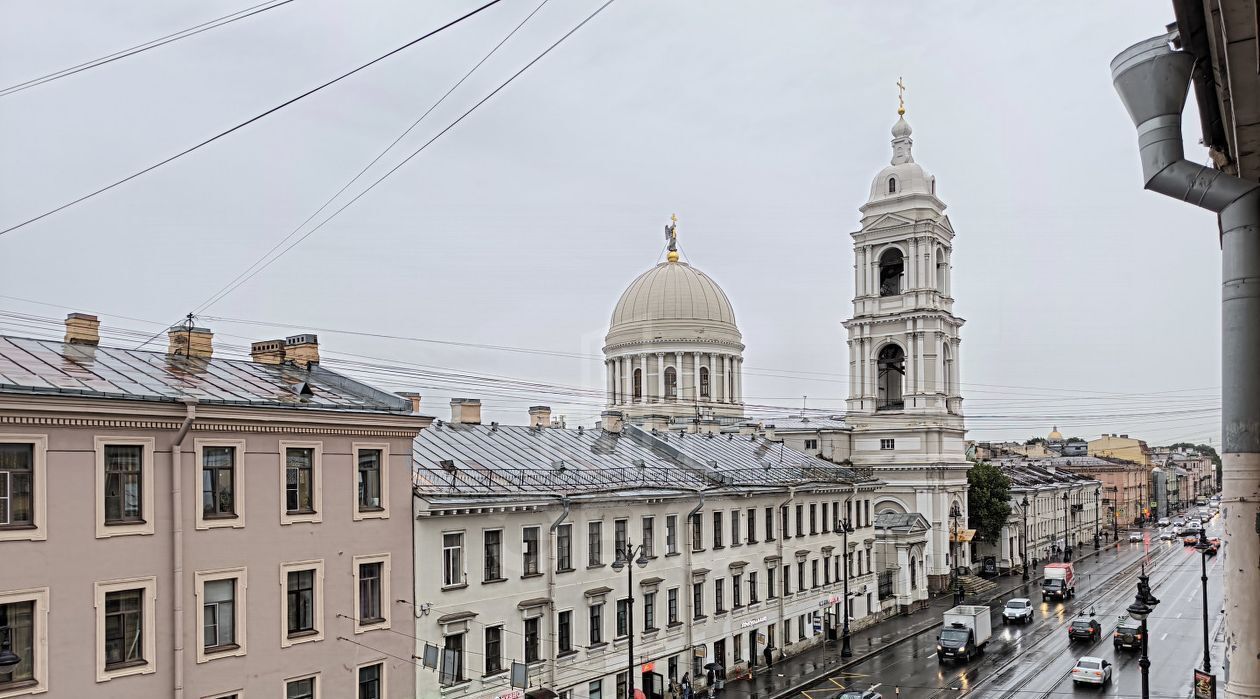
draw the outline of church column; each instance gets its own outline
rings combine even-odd
[[[860,297],[865,294],[866,284],[866,250],[864,246],[855,246],[855,280],[856,290],[855,297]]]
[[[918,264],[919,260],[918,255],[918,240],[915,236],[906,240],[908,255],[905,261],[905,272],[907,277],[906,290],[918,288],[919,283]]]
[[[935,340],[937,356],[935,363],[937,374],[936,384],[941,387],[939,390],[943,393],[947,392],[948,388],[944,384],[944,353],[943,348],[944,342],[943,333],[937,330]]]
[[[693,352],[693,375],[694,379],[693,388],[693,399],[698,402],[702,399],[701,392],[700,370],[701,366],[701,352]]]
[[[924,331],[916,332],[917,352],[917,372],[920,377],[925,377],[926,362],[924,360],[925,349],[924,338]],[[920,378],[918,382],[919,388],[921,392],[928,392],[928,387],[925,378]]]
[[[639,355],[640,365],[640,377],[641,375],[640,388],[641,392],[639,402],[647,403],[649,394],[648,379],[648,353],[642,353]]]
[[[686,399],[685,388],[684,353],[680,351],[674,351],[674,362],[676,386],[676,399],[681,402]]]
[[[606,403],[611,406],[616,403],[615,396],[615,385],[613,373],[613,361],[606,359],[605,362],[606,384]]]
[[[743,403],[742,380],[742,367],[743,361],[742,357],[737,357],[735,360],[735,390],[734,403]]]
[[[664,352],[656,352],[657,362],[657,391],[654,402],[660,403],[664,401],[665,395]]]
[[[715,403],[719,401],[720,392],[718,382],[718,377],[719,373],[717,363],[717,354],[711,351],[708,355],[708,362],[710,385],[710,401]]]

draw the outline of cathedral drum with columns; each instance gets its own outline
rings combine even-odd
[[[676,243],[676,218],[665,228],[669,249],[666,260],[637,277],[620,297],[614,309],[604,347],[608,408],[622,412],[628,421],[662,429],[669,424],[705,420],[727,423],[743,418],[742,381],[743,344],[731,304],[725,293],[708,275],[680,259]]]
[[[969,565],[967,523],[967,476],[961,394],[958,376],[961,318],[954,315],[950,280],[953,230],[936,191],[936,180],[913,160],[911,132],[903,105],[892,131],[893,160],[874,179],[868,201],[861,208],[861,229],[853,233],[855,284],[852,318],[846,321],[850,366],[846,421],[852,428],[852,462],[873,469],[873,475],[887,483],[876,505],[878,513],[921,513],[931,525],[924,564],[932,587],[939,589],[949,584],[951,569]]]

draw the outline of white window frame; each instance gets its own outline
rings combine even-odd
[[[154,464],[155,446],[155,439],[151,437],[105,436],[96,436],[94,440],[95,457],[96,507],[96,538],[109,538],[117,536],[144,535],[154,535],[156,515],[154,493],[157,488],[154,479],[156,471]],[[105,524],[105,446],[142,446],[141,481],[141,504],[143,521],[131,524]]]
[[[280,563],[279,585],[280,589],[280,646],[284,648],[300,644],[322,641],[325,636],[324,611],[324,559]],[[305,635],[293,638],[289,636],[287,625],[288,616],[287,573],[314,569],[314,601],[313,608],[315,633]],[[290,679],[304,679],[305,675]]]
[[[50,592],[48,587],[0,592],[0,604],[13,604],[34,601],[33,628],[33,644],[35,652],[35,663],[33,669],[35,684],[10,690],[0,690],[0,698],[14,697],[46,693],[49,689],[48,678],[49,661],[48,630],[49,600]]]
[[[153,576],[94,582],[94,600],[96,633],[95,652],[96,682],[103,682],[127,676],[155,673],[157,668],[156,639],[156,610],[157,578]],[[143,635],[145,664],[111,670],[106,670],[105,643],[105,602],[107,593],[124,591],[134,589],[142,589],[143,613]]]
[[[896,451],[895,442],[895,438],[880,438],[880,451]]]
[[[245,528],[245,521],[244,463],[246,456],[246,440],[206,439],[194,439],[195,465],[195,530],[206,530],[220,528]],[[236,512],[235,518],[204,518],[201,497],[201,477],[203,466],[203,449],[207,447],[234,447],[237,453],[232,468],[234,508]]]
[[[280,690],[280,699],[287,699],[287,687],[288,683],[308,679],[313,679],[313,693],[314,699],[321,699],[321,673],[315,672],[285,678],[282,682]],[[357,670],[355,677],[356,681],[356,696],[357,694]]]
[[[352,444],[352,461],[353,476],[351,480],[352,485],[353,521],[360,521],[370,519],[388,519],[390,515],[389,470],[390,454],[389,443],[384,442],[380,443],[356,442]],[[358,491],[358,458],[360,450],[366,449],[377,450],[381,451],[380,472],[380,511],[363,511],[359,510]]]
[[[354,678],[354,696],[358,697],[359,679],[359,673],[362,668],[373,665],[381,665],[380,682],[380,696],[386,698],[390,696],[388,692],[388,660],[384,655],[379,658],[360,663],[355,667]]]
[[[196,663],[201,664],[220,658],[246,655],[247,592],[248,584],[246,567],[235,568],[204,571],[196,571],[194,575],[194,591],[196,607],[197,649]],[[233,601],[235,641],[237,648],[207,653],[204,644],[204,589],[206,582],[235,579],[236,583],[235,596]]]
[[[278,443],[279,457],[279,515],[281,525],[290,525],[298,523],[319,523],[323,521],[322,476],[323,442],[315,441],[282,441]],[[287,514],[287,452],[288,448],[312,448],[312,479],[314,512],[310,513]]]
[[[391,575],[391,557],[389,553],[354,556],[352,560],[353,570],[353,596],[354,634],[360,634],[371,630],[386,629],[391,628],[391,587],[390,583]],[[361,612],[360,601],[360,565],[373,563],[382,563],[380,599],[383,621],[366,624],[361,624],[358,616]]]
[[[239,689],[229,690],[201,697],[201,699],[227,699],[230,697],[235,697],[239,699],[244,696],[244,688],[237,688]]]
[[[440,531],[438,544],[442,553],[439,571],[440,589],[455,589],[466,587],[468,583],[467,543],[468,539],[466,530]],[[446,577],[446,555],[445,536],[457,533],[460,537],[460,563],[459,578],[457,582],[448,583]],[[501,538],[500,547],[500,566],[502,575],[503,559],[502,555],[503,543]]]
[[[46,434],[5,434],[0,437],[0,442],[11,444],[33,444],[33,490],[32,506],[34,509],[33,528],[13,529],[0,529],[0,541],[43,541],[47,539],[46,515],[47,505],[47,460],[48,438]]]

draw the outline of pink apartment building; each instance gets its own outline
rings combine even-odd
[[[0,699],[30,695],[56,697],[222,699],[414,696],[412,578],[411,472],[412,440],[431,420],[415,414],[418,401],[383,392],[320,366],[315,335],[253,344],[252,361],[214,358],[208,329],[172,328],[167,353],[100,347],[96,317],[71,314],[64,342],[0,336]]]

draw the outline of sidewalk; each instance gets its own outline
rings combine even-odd
[[[782,699],[799,696],[799,688],[862,662],[890,647],[899,644],[940,625],[943,613],[954,606],[952,593],[930,600],[927,607],[912,614],[893,617],[851,634],[849,640],[854,655],[846,660],[840,656],[840,641],[828,642],[776,662],[769,670],[759,666],[757,674],[750,680],[728,680],[718,696],[727,699],[741,697],[752,699]],[[967,597],[965,604],[987,604],[1029,585],[1037,585],[1041,575],[1033,574],[1027,584],[1018,576],[1006,576],[992,579],[999,587],[979,597]],[[1099,554],[1113,550],[1117,544],[1110,542],[1096,552],[1091,549],[1074,561],[1078,564],[1095,560]]]

